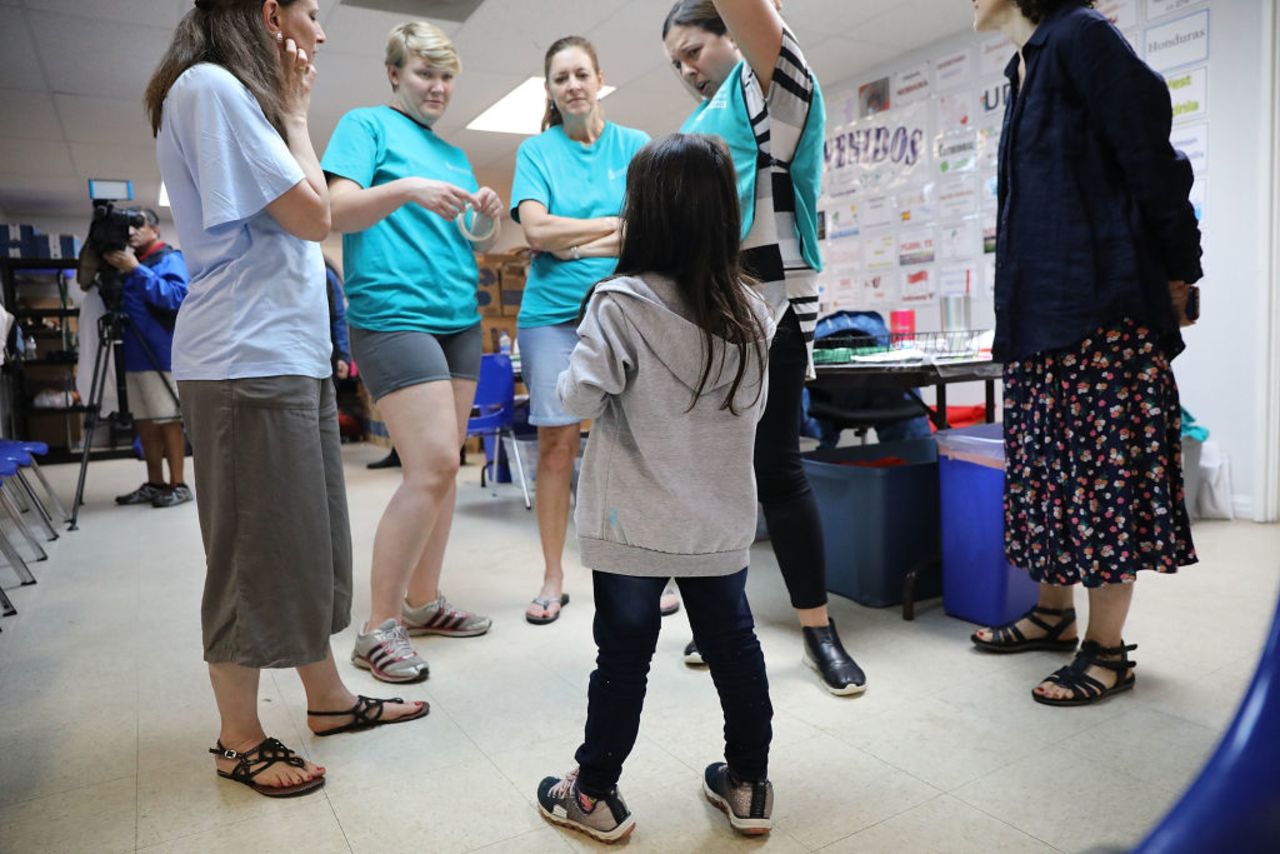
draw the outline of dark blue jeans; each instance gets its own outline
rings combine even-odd
[[[604,797],[614,789],[637,736],[650,666],[660,629],[660,597],[668,579],[620,575],[596,571],[592,574],[595,599],[594,636],[598,649],[597,668],[590,677],[588,714],[584,742],[575,757],[580,767],[579,788],[590,797]],[[728,576],[676,579],[699,651],[709,667],[724,713],[725,759],[739,779],[766,780],[772,713],[764,660],[745,593],[746,569]]]

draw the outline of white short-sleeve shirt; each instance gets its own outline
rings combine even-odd
[[[286,375],[322,378],[331,375],[331,347],[325,273],[319,245],[288,234],[265,208],[305,178],[302,170],[250,91],[222,66],[206,63],[191,67],[176,80],[165,99],[157,149],[160,171],[170,196],[172,213],[191,276],[189,294],[178,315],[173,348],[173,373],[177,380],[219,380]]]

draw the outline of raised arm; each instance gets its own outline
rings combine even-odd
[[[775,0],[714,0],[714,5],[747,62],[755,73],[764,94],[768,94],[782,46],[784,24]]]

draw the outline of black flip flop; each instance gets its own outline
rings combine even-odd
[[[558,603],[560,607],[553,615],[546,617],[536,617],[531,615],[526,612],[525,616],[527,621],[531,624],[538,625],[544,625],[552,623],[558,619],[563,607],[570,603],[570,598],[569,594],[565,593],[559,597]],[[550,597],[537,597],[532,600],[532,604],[536,604],[544,611],[548,610],[552,605],[556,604],[556,600]]]
[[[395,724],[407,722],[425,717],[430,711],[429,703],[421,700],[422,705],[417,713],[394,719],[382,719],[385,703],[403,703],[402,698],[379,699],[358,695],[356,705],[350,709],[342,711],[307,711],[307,716],[353,716],[353,722],[333,729],[312,733],[319,737],[335,735],[341,733],[359,731],[383,725]]]

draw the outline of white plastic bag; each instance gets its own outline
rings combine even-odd
[[[1196,504],[1196,515],[1201,518],[1210,519],[1234,519],[1233,492],[1231,478],[1229,457],[1214,440],[1209,440],[1203,443],[1200,460],[1200,482]]]

